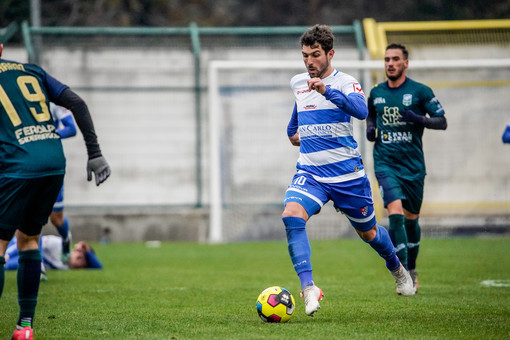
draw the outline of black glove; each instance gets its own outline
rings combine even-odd
[[[411,110],[409,109],[405,109],[400,115],[399,121],[404,122],[412,122],[417,124],[424,125],[425,123],[426,117],[415,113]]]
[[[98,186],[106,180],[111,174],[111,170],[108,164],[103,156],[100,157],[89,159],[87,163],[87,180],[90,181],[92,180],[92,171],[95,175],[96,186]]]
[[[366,136],[369,141],[374,142],[376,138],[376,130],[375,126],[367,126],[366,132]]]

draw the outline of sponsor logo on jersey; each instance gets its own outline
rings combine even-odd
[[[301,139],[316,137],[332,137],[333,135],[334,126],[330,124],[316,124],[312,125],[304,125],[299,127],[298,132],[299,130],[299,135]]]
[[[362,208],[361,207],[360,212],[361,212],[363,216],[367,216],[368,212],[368,206],[366,206]]]
[[[373,103],[374,105],[381,104],[385,104],[386,102],[385,103],[385,98],[381,97],[378,97],[374,99]]]
[[[299,90],[295,93],[298,95],[303,93],[307,93],[312,91],[309,89],[305,89],[307,90]]]
[[[304,108],[306,110],[312,110],[316,108],[317,106],[318,105],[310,104],[309,105],[305,105]]]
[[[27,126],[16,130],[15,133],[17,139],[20,145],[22,145],[31,142],[50,139],[60,139],[60,136],[56,132],[56,127],[52,124],[48,124],[46,125],[37,125]]]
[[[382,144],[383,143],[387,144],[406,143],[411,143],[412,141],[412,133],[408,131],[409,132],[394,131],[390,131],[388,132],[382,132],[381,137]]]
[[[404,94],[403,96],[403,100],[402,102],[404,106],[410,106],[412,103],[412,94]]]
[[[383,112],[382,117],[382,121],[383,125],[403,125],[406,123],[404,122],[400,122],[399,120],[401,116],[400,111],[399,113],[399,108],[395,106],[391,107],[385,106]]]

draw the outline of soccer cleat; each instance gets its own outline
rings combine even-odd
[[[401,264],[399,268],[390,272],[395,280],[396,286],[396,290],[397,294],[405,296],[410,296],[415,294],[416,290],[413,286],[413,282],[409,273]]]
[[[418,280],[417,276],[418,274],[416,270],[417,269],[413,269],[409,270],[409,273],[413,282],[413,286],[415,289],[415,293],[417,293],[418,287]]]
[[[62,248],[61,261],[66,264],[69,262],[70,256],[71,243],[72,239],[71,231],[69,229],[68,234],[68,236],[64,239],[62,239]]]
[[[313,317],[316,311],[321,308],[319,302],[319,301],[323,299],[323,293],[321,289],[314,285],[312,286],[308,286],[303,289],[300,293],[301,298],[304,299],[305,306],[305,310],[306,314]]]
[[[31,327],[24,327],[20,329],[18,325],[16,329],[15,329],[13,334],[11,340],[33,340],[33,331]]]

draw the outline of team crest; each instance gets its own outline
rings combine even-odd
[[[362,208],[361,207],[360,212],[361,212],[363,216],[367,216],[368,212],[368,206],[366,206]]]
[[[402,102],[404,106],[410,106],[412,103],[412,94],[404,94],[403,97],[403,102]]]

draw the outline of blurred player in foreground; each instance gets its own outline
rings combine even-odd
[[[41,238],[41,243],[40,247],[42,259],[45,268],[58,270],[77,269],[102,269],[102,265],[94,251],[85,241],[81,241],[76,244],[70,252],[69,260],[65,262],[62,261],[62,254],[63,250],[61,237],[53,235],[43,235]],[[8,245],[5,255],[6,262],[5,267],[6,270],[17,270],[18,266],[19,252],[17,248],[17,240],[15,236]]]
[[[352,118],[364,120],[368,113],[364,95],[360,85],[354,78],[333,68],[331,62],[335,52],[333,48],[334,37],[330,27],[323,25],[316,25],[304,32],[301,38],[302,56],[308,72],[294,76],[290,82],[291,88],[295,96],[295,104],[291,118],[287,128],[287,133],[291,143],[300,147],[300,155],[297,164],[297,171],[285,194],[282,218],[285,226],[290,257],[301,282],[306,314],[312,316],[320,307],[319,301],[323,297],[322,290],[315,285],[312,275],[311,249],[306,230],[306,223],[310,217],[319,212],[325,203],[332,200],[335,208],[347,217],[359,236],[373,248],[386,261],[386,265],[395,279],[398,293],[406,296],[415,294],[408,271],[401,265],[386,229],[377,225],[373,205],[370,186],[353,133]]]
[[[54,102],[71,110],[84,137],[88,155],[87,170],[87,179],[91,180],[94,172],[97,186],[110,176],[110,168],[102,154],[99,146],[90,114],[84,101],[67,86],[61,83],[36,65],[25,64],[0,58],[0,169],[0,255],[0,297],[3,289],[5,279],[4,268],[5,260],[4,255],[9,242],[16,233],[19,253],[19,265],[17,273],[19,316],[12,339],[33,339],[32,328],[38,294],[41,272],[41,257],[38,244],[41,230],[46,223],[63,182],[65,170],[65,159],[61,142],[49,110],[49,101]],[[0,43],[0,57],[4,46]]]
[[[68,261],[70,256],[71,236],[71,230],[70,232],[68,217],[64,215],[64,185],[62,185],[56,201],[50,215],[50,221],[55,226],[57,231],[61,237],[62,245],[61,257],[64,263]],[[72,112],[61,106],[59,106],[53,103],[50,103],[50,111],[55,124],[57,134],[63,139],[75,136],[77,132],[77,129],[72,114]]]
[[[375,142],[373,152],[375,173],[389,217],[389,233],[397,252],[399,259],[410,272],[415,288],[417,288],[417,280],[416,261],[420,244],[421,232],[418,220],[423,198],[424,181],[426,173],[422,142],[423,128],[442,130],[447,129],[447,121],[442,107],[430,88],[407,77],[406,72],[408,65],[408,52],[404,45],[390,44],[386,49],[384,62],[387,80],[372,89],[368,101],[369,115],[367,119],[367,139]]]
[[[503,133],[502,138],[503,143],[510,143],[510,119],[507,123],[506,127]]]

